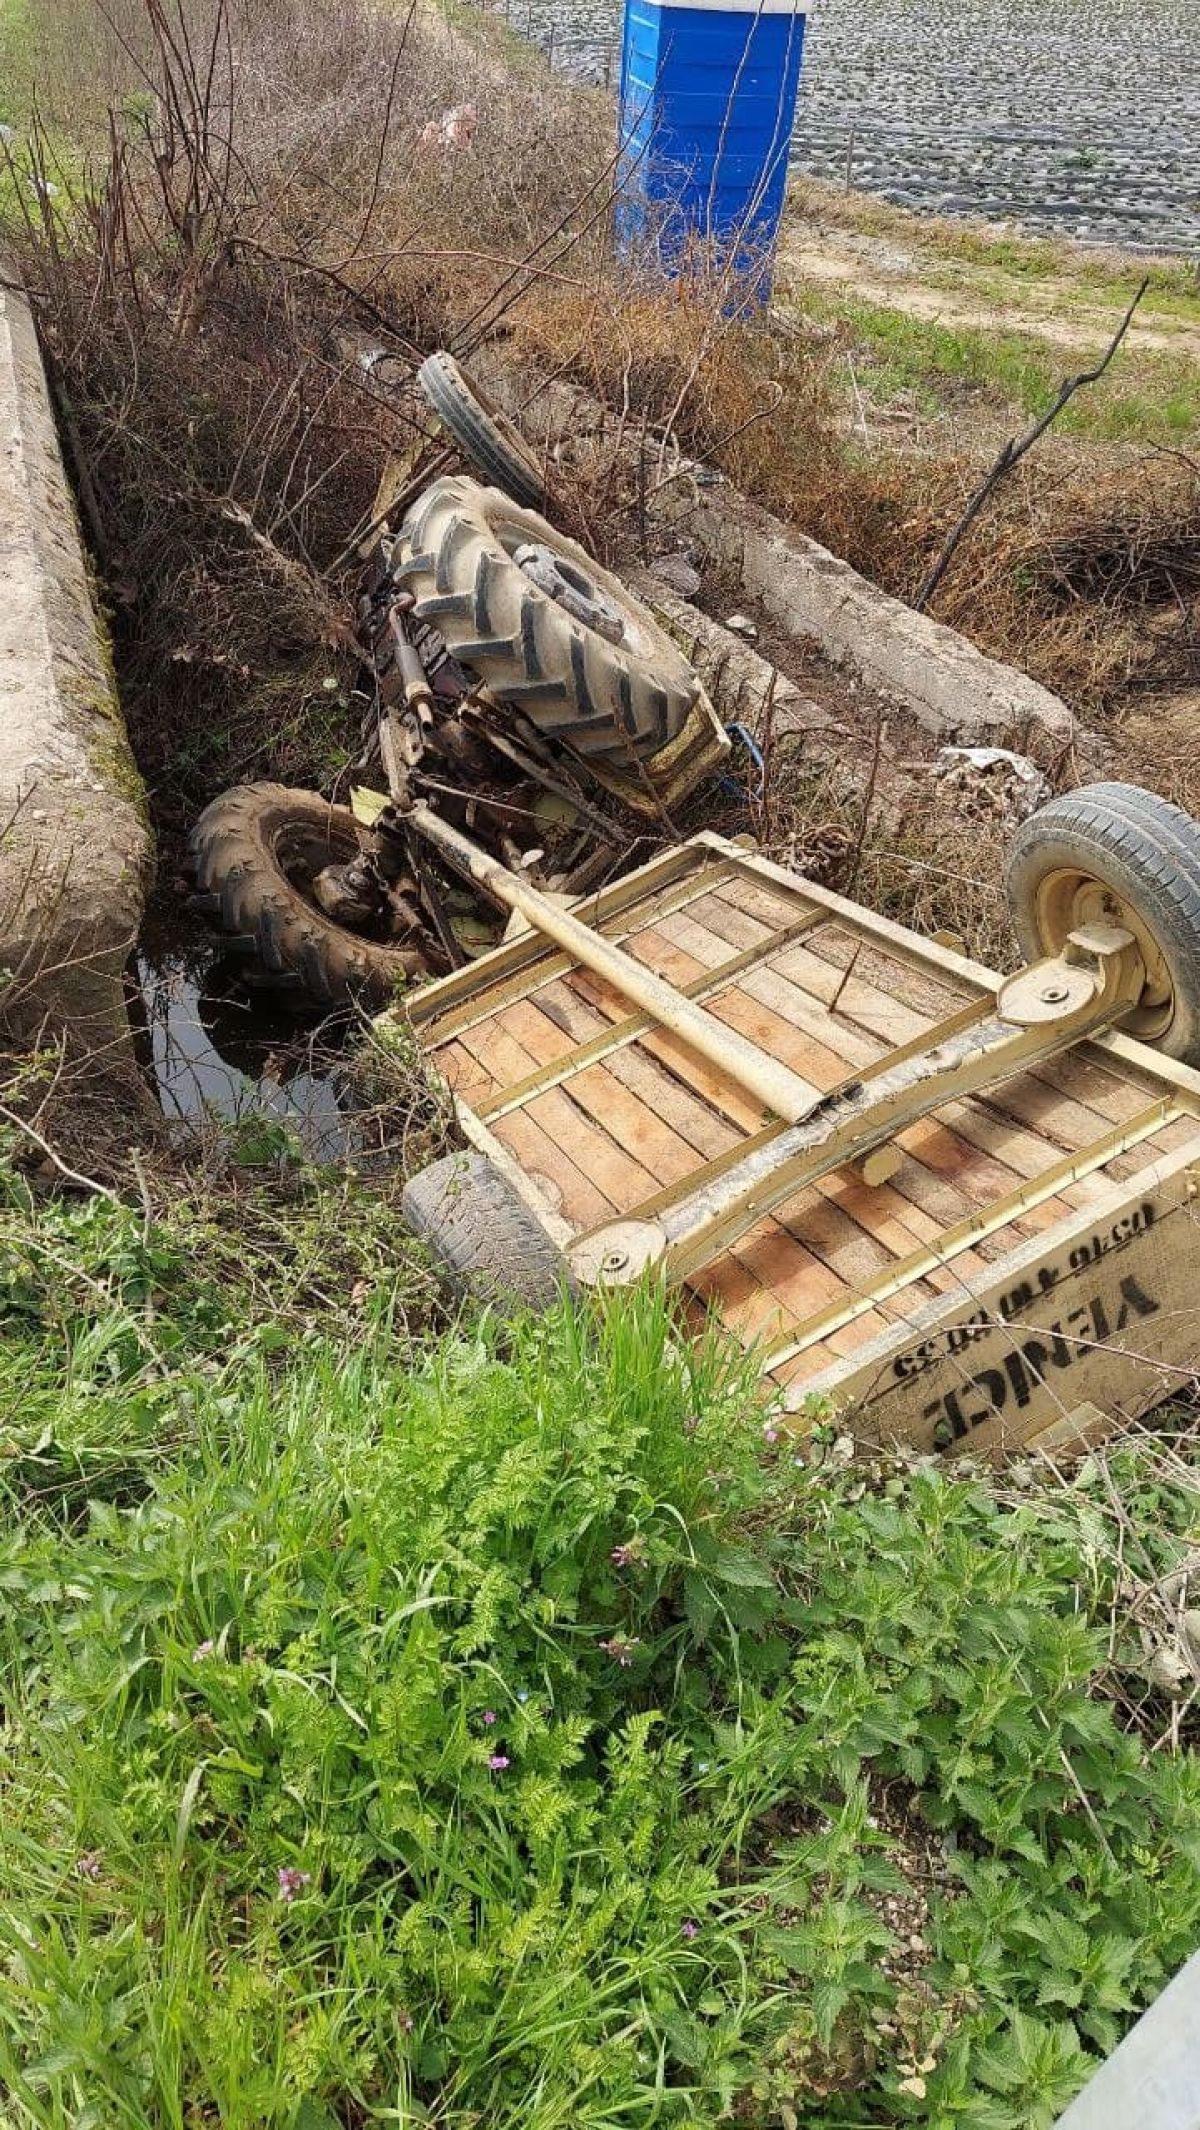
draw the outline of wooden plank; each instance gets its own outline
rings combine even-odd
[[[479,1109],[494,1092],[498,1083],[494,1075],[470,1052],[457,1042],[451,1042],[440,1049],[432,1062],[456,1098]]]
[[[740,864],[731,870],[729,888],[717,890],[727,902],[757,918],[774,931],[782,930],[795,914],[797,900],[827,916],[823,896],[802,875],[792,875],[789,891],[783,892],[751,870]]]
[[[760,1340],[767,1346],[776,1343],[790,1321],[790,1314],[771,1290],[739,1259],[727,1253],[707,1266],[689,1283],[687,1290],[718,1318],[725,1330],[746,1347]]]
[[[779,1324],[789,1324],[822,1305],[821,1296],[832,1300],[845,1290],[840,1277],[773,1219],[765,1221],[740,1241],[734,1253],[737,1261],[757,1279],[783,1309]],[[847,1352],[888,1327],[885,1319],[873,1311],[868,1331],[865,1322],[848,1327],[843,1343]]]
[[[663,1115],[654,1111],[603,1064],[595,1064],[571,1076],[567,1090],[572,1101],[660,1184],[674,1182],[701,1166],[696,1150],[676,1133]],[[507,1008],[501,1018],[505,1027],[534,1058],[559,1057],[563,1033],[528,999]]]
[[[811,1345],[838,1327],[839,1319],[864,1312],[872,1303],[882,1306],[887,1299],[899,1300],[900,1285],[929,1278],[935,1259],[945,1271],[953,1264],[954,1284],[968,1294],[966,1260],[972,1243],[978,1241],[987,1227],[998,1233],[1011,1225],[1012,1211],[1004,1201],[977,1213],[886,1269],[882,1281],[863,1283],[860,1293],[849,1296],[832,1311],[797,1328],[794,1345],[800,1347]],[[1110,1157],[1114,1141],[1124,1141],[1131,1148],[1139,1147],[1143,1167],[1147,1142],[1162,1120],[1164,1105],[1173,1098],[1160,1092],[1135,1120],[1111,1128],[1108,1138],[1085,1153],[1065,1154],[1041,1182],[1024,1188],[1049,1200],[1062,1180],[1085,1164],[1100,1169]],[[772,1371],[791,1355],[788,1351],[772,1356],[766,1366]]]
[[[502,1086],[515,1079],[525,1076],[532,1068],[535,1062],[530,1053],[506,1029],[498,1018],[494,1016],[488,1020],[464,1030],[458,1040],[459,1046],[478,1061],[490,1074],[495,1085]]]
[[[830,1011],[835,1021],[861,1029],[887,1044],[906,1042],[926,1031],[966,1001],[967,994],[917,1008],[898,995],[885,993],[858,963],[852,967],[850,956],[844,964],[819,951],[825,932],[818,927],[780,957],[776,965],[778,972],[795,982]]]
[[[639,1046],[661,1062],[694,1093],[699,1095],[718,1112],[743,1129],[755,1130],[763,1119],[762,1106],[756,1099],[745,1094],[737,1084],[700,1058],[676,1037],[660,1030],[641,1039]],[[572,989],[612,1020],[624,1017],[625,1003],[614,990],[590,971],[579,971],[572,980]]]
[[[1110,1123],[1125,1122],[1141,1110],[1162,1083],[1131,1071],[1123,1071],[1102,1061],[1090,1045],[1078,1045],[1066,1056],[1047,1059],[1038,1069],[1038,1077],[1048,1086],[1086,1104]]]
[[[609,1068],[631,1089],[651,1104],[659,1103],[674,1130],[706,1161],[717,1158],[741,1140],[741,1130],[697,1093],[640,1042],[614,1057]]]
[[[739,983],[710,1000],[710,1010],[717,1017],[786,1062],[810,1084],[814,1098],[841,1084],[847,1075],[844,1061],[833,1051],[760,1002]]]
[[[546,1054],[546,1069],[508,1087],[493,1098],[487,1114],[496,1115],[502,1106],[512,1108],[543,1086],[560,1083],[588,1065],[631,1047],[639,1037],[652,1032],[655,1025],[651,1017],[639,1011],[616,1021],[592,1026],[583,1038],[568,1033],[569,1023],[557,1005],[560,986],[551,985],[536,995],[536,1004],[560,1027],[562,1039],[557,1052]],[[687,995],[706,1002],[725,984],[751,965],[759,950],[752,946],[724,960],[683,987]],[[797,937],[806,927],[803,918],[788,928],[786,939]],[[572,1016],[578,1031],[579,1009]],[[567,991],[568,998],[575,1002],[575,995]]]
[[[581,1173],[588,1178],[616,1212],[621,1214],[655,1189],[655,1178],[601,1129],[588,1120],[567,1094],[557,1088],[533,1099],[522,1113],[538,1124]]]
[[[847,925],[832,923],[814,928],[812,936],[815,952],[845,973],[853,964],[856,975],[888,999],[899,994],[912,1009],[936,1019],[946,1016],[969,997],[977,995],[973,987],[926,967],[914,967],[869,938],[861,924]]]
[[[1077,1214],[1007,1258],[965,1316],[961,1302],[937,1303],[902,1334],[873,1338],[849,1370],[836,1364],[811,1380],[810,1385],[857,1401],[859,1427],[874,1440],[899,1434],[923,1446],[986,1451],[1016,1447],[1088,1400],[1107,1412],[1136,1414],[1193,1381],[1200,1362],[1200,1311],[1196,1310],[1197,1232],[1192,1196],[1200,1136],[1166,1161],[1156,1161],[1132,1181],[1112,1184],[1103,1206],[1082,1218]]]
[[[819,1188],[880,1242],[894,1259],[904,1258],[919,1248],[936,1244],[944,1231],[945,1223],[933,1217],[919,1205],[897,1191],[893,1182],[868,1187],[855,1172],[843,1170],[824,1180]],[[942,1267],[931,1268],[928,1277],[933,1287],[949,1287],[985,1273],[988,1261],[972,1248],[961,1253],[954,1274]]]
[[[494,1127],[494,1136],[569,1224],[573,1234],[584,1231],[612,1217],[616,1208],[597,1187],[595,1181],[568,1158],[560,1144],[524,1112],[515,1112]]]
[[[529,995],[573,966],[572,957],[554,948],[540,933],[528,932],[494,950],[463,969],[413,992],[404,1009],[411,1026],[422,1036],[423,1047],[430,1048],[517,998]],[[606,938],[626,944],[630,935],[703,892],[711,882],[684,877],[642,896],[640,907],[629,908],[639,900],[632,893],[616,900],[597,927]],[[585,902],[572,913],[591,922],[591,913]],[[627,886],[639,876],[631,875],[616,887]],[[616,889],[603,891],[616,897]]]
[[[985,993],[994,993],[1003,979],[983,965],[938,944],[804,876],[797,875],[757,852],[751,853],[714,831],[701,831],[692,841],[729,860],[740,896],[745,882],[760,883],[786,896],[800,895],[822,906],[837,920],[910,966],[943,975],[950,983]],[[1200,1097],[1200,1074],[1192,1079],[1196,1094]]]
[[[726,954],[730,947],[741,949],[756,948],[764,955],[770,952],[773,944],[789,926],[787,920],[775,925],[766,923],[754,913],[737,908],[715,891],[696,898],[684,915],[684,920],[693,931],[700,929],[724,942]]]

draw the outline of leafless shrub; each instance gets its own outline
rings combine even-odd
[[[362,4],[331,16],[308,0],[122,0],[120,16],[101,8],[102,80],[121,95],[101,117],[91,88],[91,162],[85,183],[60,163],[48,110],[22,154],[18,246],[50,361],[89,534],[103,571],[127,713],[161,827],[180,828],[212,791],[239,774],[272,772],[309,783],[354,740],[345,701],[353,529],[367,523],[382,467],[399,458],[413,475],[432,452],[430,420],[403,387],[412,363],[487,305],[502,316],[508,284],[529,287],[543,269],[526,255],[539,220],[571,233],[571,201],[604,202],[611,188],[592,98],[548,87],[543,69],[509,77],[488,45],[453,31],[433,11],[404,15]],[[67,16],[38,0],[45,23],[59,23],[54,94],[70,94]],[[467,102],[477,114],[466,139],[448,145],[439,127],[448,105]],[[385,371],[364,366],[365,351],[382,345],[396,360]]]

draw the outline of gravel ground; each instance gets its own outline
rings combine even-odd
[[[1016,220],[1035,229],[1087,240],[1151,246],[1200,255],[1200,0],[929,0],[816,0],[809,29],[795,143],[797,167],[821,176],[844,176],[903,205]],[[511,22],[553,50],[554,64],[596,80],[618,77],[619,0],[507,0]]]

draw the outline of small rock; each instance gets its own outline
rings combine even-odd
[[[650,573],[680,597],[692,600],[700,590],[701,580],[699,572],[684,553],[677,552],[660,557],[651,564]]]
[[[759,633],[757,625],[748,615],[739,612],[726,617],[725,628],[751,642],[757,641]]]

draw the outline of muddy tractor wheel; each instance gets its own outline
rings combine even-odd
[[[417,381],[427,400],[481,479],[504,491],[520,505],[537,509],[544,503],[544,482],[537,462],[511,422],[447,351],[437,351],[426,359],[417,371]]]
[[[385,1005],[411,976],[426,973],[423,958],[414,948],[391,945],[348,930],[335,922],[313,902],[312,883],[325,866],[350,860],[359,850],[358,827],[350,810],[328,804],[316,794],[269,783],[234,787],[209,804],[194,828],[188,845],[196,883],[194,905],[226,934],[251,979],[265,981],[302,1006],[337,1009],[356,999],[371,1005]]]
[[[415,617],[438,629],[454,656],[483,682],[498,701],[518,707],[545,736],[569,742],[579,753],[627,774],[634,757],[646,759],[679,733],[699,695],[699,681],[681,651],[619,580],[536,513],[522,509],[496,488],[486,488],[462,476],[435,482],[414,506],[401,530],[395,579],[415,595]]]
[[[1007,867],[1006,886],[1015,929],[1027,960],[1058,951],[1073,928],[1095,922],[1121,925],[1135,934],[1147,972],[1142,996],[1121,1025],[1127,1033],[1188,1064],[1200,1066],[1200,825],[1181,809],[1137,786],[1101,782],[1052,800],[1024,821],[1016,832]]]
[[[409,1179],[402,1194],[402,1209],[411,1228],[440,1264],[448,1284],[456,1294],[486,1301],[507,1314],[526,1309],[540,1314],[572,1288],[564,1258],[516,1189],[486,1156],[474,1150],[449,1154]]]

